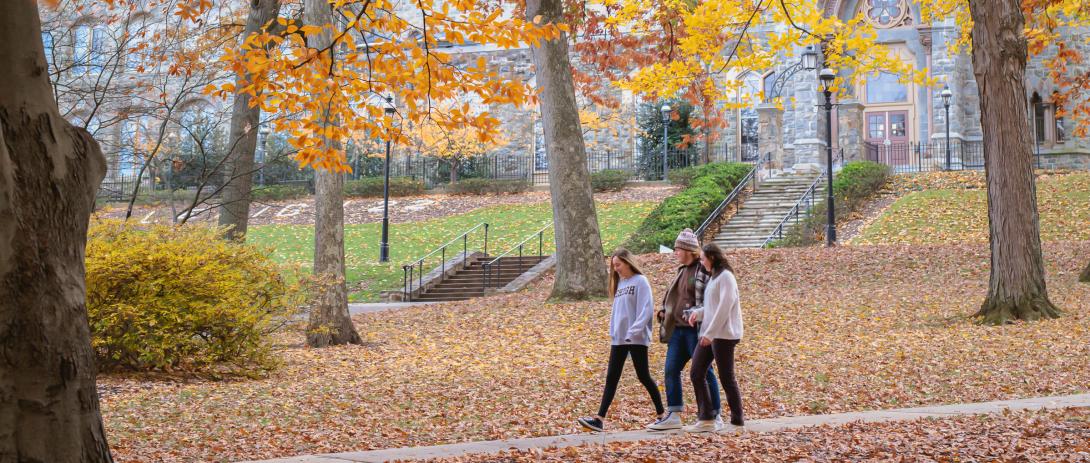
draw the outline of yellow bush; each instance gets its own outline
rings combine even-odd
[[[281,268],[269,259],[266,253],[252,245],[222,240],[220,229],[193,225],[181,227],[155,225],[141,228],[115,221],[93,223],[89,232],[86,256],[87,278],[87,303],[94,348],[103,369],[205,373],[254,374],[276,366],[270,335],[293,319],[296,308],[302,305],[300,289],[282,276]]]

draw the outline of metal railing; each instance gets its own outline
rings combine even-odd
[[[423,279],[427,260],[439,253],[441,262],[440,269],[440,281],[446,277],[447,248],[461,240],[463,245],[462,258],[462,269],[468,267],[468,242],[470,234],[483,228],[483,254],[488,257],[488,239],[489,223],[480,223],[410,264],[403,265],[403,294],[406,301],[412,301],[414,279],[418,281],[415,290],[421,289],[424,283]]]
[[[483,281],[484,288],[489,288],[493,286],[493,268],[496,268],[496,273],[502,273],[502,263],[501,259],[505,257],[512,257],[517,250],[518,255],[518,269],[520,274],[526,270],[523,260],[525,247],[532,239],[537,238],[538,242],[537,253],[538,260],[544,257],[544,235],[549,230],[553,230],[553,223],[551,220],[548,224],[530,235],[522,241],[503,253],[497,256],[484,264]]]
[[[815,202],[815,193],[817,188],[826,177],[826,173],[822,172],[814,181],[799,200],[785,216],[765,240],[762,244],[762,248],[768,246],[772,241],[782,239],[788,222],[793,220],[792,226],[797,226],[801,220],[811,215]],[[801,208],[805,204],[806,209],[804,214]]]
[[[910,173],[953,170],[979,170],[984,168],[983,141],[950,140],[949,147],[942,138],[925,142],[901,142],[886,144],[870,142],[865,142],[863,146],[864,159],[890,166],[893,173]]]
[[[735,187],[718,206],[714,209],[697,229],[695,233],[697,237],[702,237],[708,228],[719,218],[726,208],[736,201],[742,192],[748,185],[752,184],[755,192],[757,185],[755,181],[757,174],[761,167],[761,162],[757,162],[754,166]]]

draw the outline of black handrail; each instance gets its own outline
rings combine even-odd
[[[461,239],[463,246],[463,257],[462,261],[463,269],[468,266],[468,238],[469,234],[483,227],[484,235],[483,253],[488,257],[488,239],[489,223],[480,223],[420,258],[409,264],[403,264],[403,294],[406,301],[412,301],[414,275],[418,278],[416,290],[423,287],[423,278],[425,271],[425,261],[439,252],[441,259],[441,279],[445,278],[446,252],[447,248]]]
[[[704,233],[711,225],[723,212],[726,208],[738,198],[745,187],[752,183],[760,167],[759,161],[743,178],[718,206],[714,209],[697,229],[695,233],[697,237],[702,237]],[[756,185],[754,182],[754,189],[756,189]]]
[[[492,274],[493,265],[501,267],[497,271],[502,271],[502,263],[500,259],[514,253],[517,249],[519,258],[519,273],[523,272],[523,262],[522,262],[524,246],[531,240],[536,237],[538,241],[537,257],[540,259],[544,257],[543,248],[543,238],[546,231],[553,229],[553,223],[552,221],[520,242],[505,252],[497,256],[489,262],[484,263],[483,281],[483,285],[486,289],[492,286],[493,279]]]
[[[790,219],[794,218],[794,225],[798,225],[800,207],[804,202],[808,205],[806,215],[809,216],[813,208],[814,200],[814,194],[818,186],[825,176],[824,170],[810,186],[799,200],[785,216],[776,227],[764,241],[761,247],[766,247],[775,239],[782,239],[785,226]]]

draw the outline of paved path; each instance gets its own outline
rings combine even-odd
[[[350,314],[356,314],[380,312],[433,304],[435,302],[396,302],[392,303],[350,303],[349,308]]]
[[[494,441],[472,442],[424,447],[399,448],[356,452],[303,456],[264,461],[259,463],[322,463],[383,462],[395,460],[418,460],[427,458],[450,457],[472,454],[496,453],[507,450],[520,449],[563,447],[614,442],[657,440],[681,434],[681,431],[663,432],[640,431],[589,433]],[[1090,394],[1075,395],[988,402],[874,411],[750,420],[745,428],[750,432],[769,432],[818,425],[836,425],[859,421],[870,422],[909,420],[928,417],[947,417],[961,415],[995,413],[1005,409],[1016,410],[1033,410],[1049,408],[1080,407],[1090,407]]]

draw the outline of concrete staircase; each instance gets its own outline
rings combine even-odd
[[[727,223],[723,225],[715,237],[714,242],[722,248],[759,248],[818,177],[817,173],[810,174],[785,174],[762,181],[758,184],[757,191],[748,199],[744,201],[740,209]],[[824,183],[820,183],[817,189],[819,199],[824,189]]]
[[[423,293],[413,297],[413,302],[424,302],[457,301],[485,296],[485,271],[483,263],[492,259],[482,259],[473,261],[465,268],[451,274],[437,284],[428,288]],[[522,257],[502,257],[492,268],[490,288],[497,289],[503,287],[549,256],[530,256]]]

